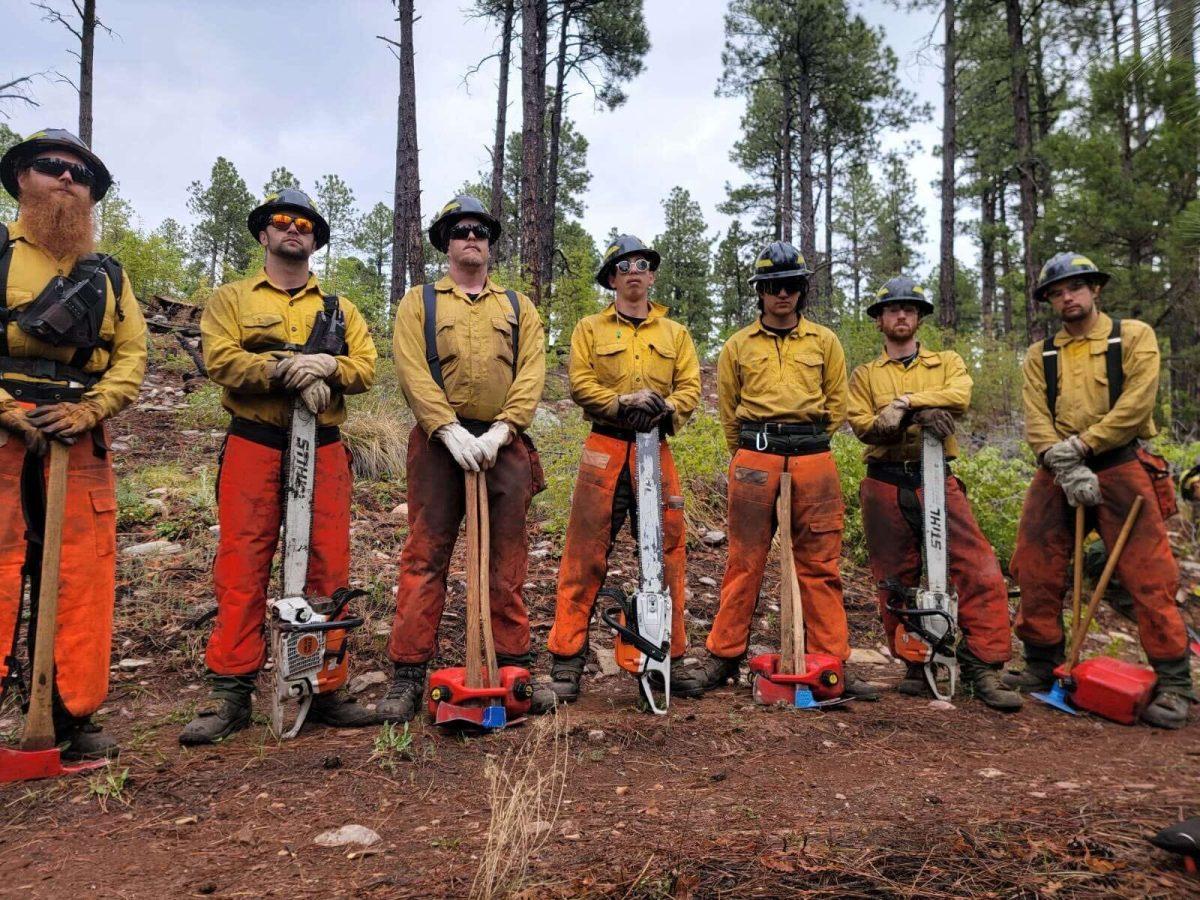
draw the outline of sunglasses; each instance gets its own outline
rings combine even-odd
[[[56,157],[39,157],[29,161],[28,168],[45,175],[56,178],[60,177],[64,172],[69,173],[74,182],[81,185],[91,187],[95,182],[95,175],[88,167]]]
[[[294,224],[297,231],[301,234],[311,234],[314,229],[314,223],[310,220],[306,218],[298,216],[294,216],[283,213],[275,213],[270,217],[269,224],[273,227],[281,231],[286,231]]]
[[[472,236],[478,239],[486,239],[490,240],[490,231],[485,225],[479,224],[458,224],[449,229],[448,234],[451,239],[462,240],[466,240]]]
[[[638,273],[643,273],[649,271],[651,267],[650,261],[644,258],[637,258],[632,260],[628,259],[624,259],[617,261],[614,265],[616,271],[622,274],[628,274],[631,270]]]
[[[759,293],[765,295],[776,296],[782,294],[789,294],[803,292],[806,283],[804,279],[798,278],[784,279],[762,282],[758,286]]]

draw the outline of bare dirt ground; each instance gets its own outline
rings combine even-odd
[[[407,751],[376,751],[376,732],[308,728],[294,742],[275,743],[263,721],[214,749],[184,750],[175,738],[202,693],[202,650],[208,627],[189,626],[211,603],[209,572],[215,540],[206,523],[183,515],[180,492],[210,490],[220,431],[199,429],[183,435],[173,423],[179,378],[159,373],[150,382],[141,407],[122,416],[114,429],[122,478],[169,461],[187,476],[182,486],[159,491],[181,552],[121,560],[112,690],[99,719],[126,748],[106,774],[0,787],[0,897],[102,897],[454,897],[467,895],[483,861],[533,848],[526,871],[511,873],[505,887],[526,897],[1096,897],[1185,897],[1200,893],[1200,883],[1144,838],[1169,822],[1200,813],[1200,746],[1195,725],[1175,734],[1070,717],[1033,703],[1017,715],[1002,716],[963,696],[947,711],[887,691],[882,701],[811,713],[754,707],[745,683],[695,701],[677,700],[663,719],[636,711],[633,677],[589,670],[584,698],[557,718],[464,740],[417,722]],[[370,592],[350,674],[389,671],[382,649],[391,608],[396,556],[403,539],[402,485],[361,483],[356,487],[353,572]],[[488,795],[497,772],[518,775],[529,752],[546,774],[554,770],[556,736],[566,775],[527,797],[532,827],[506,838]],[[697,652],[714,611],[725,548],[697,546],[689,550],[689,635]],[[535,528],[527,599],[539,648],[551,623],[559,542]],[[878,649],[881,639],[868,575],[847,566],[847,602],[855,648]],[[448,665],[458,658],[463,588],[462,559],[456,557],[441,650]],[[314,836],[350,822],[375,830],[382,840],[369,847],[317,847]],[[1092,651],[1135,629],[1106,610]],[[887,659],[855,670],[874,682],[894,684],[903,668]],[[164,535],[161,517],[121,534],[122,547]],[[628,540],[615,552],[612,567],[627,575],[635,571]],[[771,617],[756,619],[753,644],[774,645]],[[0,712],[0,731],[13,735],[17,717],[10,704]],[[385,689],[377,683],[357,695],[369,703]],[[610,637],[595,627],[592,645],[610,646]],[[775,591],[771,572],[763,597]]]

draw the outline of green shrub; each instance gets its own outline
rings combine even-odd
[[[175,413],[177,422],[183,430],[207,430],[223,429],[228,425],[229,415],[221,405],[221,388],[213,382],[205,382],[201,387],[187,395],[186,405]]]
[[[590,427],[578,408],[572,408],[567,414],[556,414],[557,423],[546,416],[537,418],[529,432],[538,449],[547,484],[547,489],[535,498],[533,515],[543,519],[543,530],[550,533],[565,533],[570,512],[571,500],[583,445]]]
[[[867,551],[859,495],[859,485],[865,476],[866,468],[863,456],[864,446],[852,435],[843,431],[835,434],[832,441],[832,451],[838,471],[845,505],[845,519],[843,541],[844,552],[857,565],[867,565]]]
[[[978,525],[993,547],[1002,566],[1007,569],[1015,546],[1017,529],[1024,496],[1035,470],[1031,458],[1005,458],[997,448],[986,447],[972,454],[960,457],[953,465],[955,473],[964,481]]]

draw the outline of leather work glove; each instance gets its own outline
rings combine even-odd
[[[1089,448],[1077,435],[1073,435],[1053,445],[1045,451],[1042,457],[1043,464],[1057,475],[1062,472],[1081,464],[1088,454]]]
[[[955,433],[956,424],[953,416],[948,410],[940,408],[924,408],[916,412],[913,417],[913,421],[923,428],[928,430],[941,441],[945,441],[949,437]]]
[[[329,354],[297,354],[277,363],[272,374],[273,378],[281,383],[286,390],[302,391],[315,381],[327,379],[337,370],[337,361]]]
[[[476,440],[483,453],[484,457],[480,465],[483,470],[488,470],[495,465],[500,449],[512,441],[515,432],[506,422],[498,421],[493,423],[488,431]]]
[[[103,420],[104,415],[99,405],[89,400],[82,400],[78,402],[63,402],[38,407],[26,414],[27,419],[45,435],[68,445],[74,444],[76,439],[96,427]]]
[[[13,399],[0,402],[0,429],[21,437],[28,451],[39,457],[44,455],[47,450],[47,444],[45,436],[28,419],[25,409]]]
[[[300,391],[300,397],[305,406],[315,415],[321,415],[329,406],[332,399],[332,388],[323,380],[312,381],[309,386]]]
[[[618,396],[618,420],[620,424],[640,432],[648,432],[672,409],[661,395],[649,388]]]
[[[1081,506],[1092,507],[1099,505],[1102,499],[1098,477],[1091,469],[1081,463],[1080,463],[1056,473],[1055,480],[1062,489],[1070,506],[1075,507]]]
[[[459,466],[466,471],[479,472],[482,468],[482,463],[485,458],[485,453],[478,440],[460,424],[456,422],[440,427],[434,432],[434,436],[445,445]]]
[[[886,444],[897,443],[902,437],[905,419],[909,412],[908,397],[904,396],[895,399],[876,415],[874,420],[862,437],[864,442],[878,444]]]

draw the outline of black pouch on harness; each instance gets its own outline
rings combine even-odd
[[[333,356],[341,356],[347,353],[345,317],[336,296],[324,296],[324,310],[317,314],[308,338],[301,352],[308,354],[327,354]]]
[[[90,254],[79,262],[69,276],[55,276],[34,301],[20,310],[15,317],[18,327],[27,334],[52,346],[93,347],[100,343],[100,331],[105,309],[107,286],[103,258]]]

